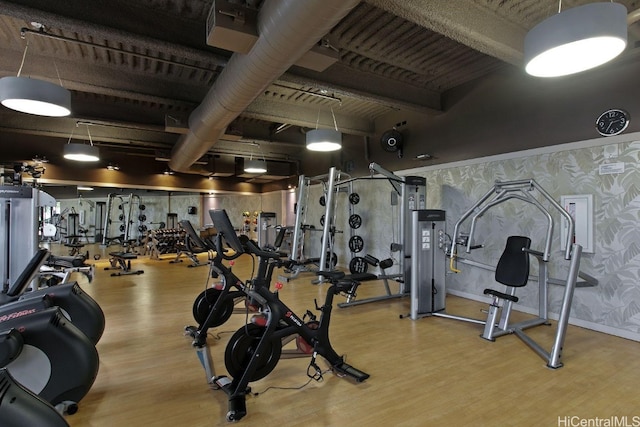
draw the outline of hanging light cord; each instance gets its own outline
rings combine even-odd
[[[331,108],[331,112],[334,124],[335,130],[338,131],[337,124],[334,112],[332,106]]]
[[[336,118],[332,106],[330,109],[332,116],[333,121],[335,130],[338,131]],[[317,130],[319,125],[320,111],[320,109],[319,108],[316,123],[316,127],[315,129]]]
[[[87,130],[89,141],[91,146],[94,146],[90,132],[89,126],[87,124]],[[68,140],[67,144],[70,144],[71,141],[74,133],[74,129],[76,128],[72,128],[72,130]],[[76,122],[76,127],[78,127],[78,125]]]
[[[89,128],[89,126],[87,126],[87,131],[89,139],[90,145],[92,146],[94,145],[92,139]]]
[[[25,61],[26,56],[29,45],[29,41],[27,38],[27,43],[24,50],[22,59],[17,75],[17,77],[20,77]]]
[[[72,128],[72,130],[68,140],[67,144],[71,144],[70,143],[74,133],[74,128]],[[77,128],[77,123],[76,126]]]
[[[27,37],[26,41],[27,41],[23,54],[20,66],[16,77],[20,77],[25,61],[29,45],[29,40]],[[65,86],[62,83],[58,67],[54,55],[53,62],[54,66],[58,80],[60,86],[63,87]]]

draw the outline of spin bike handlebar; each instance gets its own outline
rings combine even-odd
[[[278,252],[269,250],[261,249],[256,243],[251,240],[248,240],[245,245],[245,246],[249,253],[256,255],[261,258],[268,259],[273,259],[278,260],[282,258]]]
[[[217,257],[221,258],[228,261],[233,260],[241,256],[244,252],[236,252],[232,255],[228,255],[223,246],[223,237],[219,233],[216,237],[215,242],[216,253]]]

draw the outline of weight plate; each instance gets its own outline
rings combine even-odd
[[[320,219],[320,225],[323,226],[324,226],[325,220],[325,215],[323,214]]]
[[[359,194],[354,192],[349,195],[349,202],[353,205],[358,204],[360,200],[360,198]]]
[[[361,252],[364,246],[364,242],[362,238],[360,236],[354,235],[349,240],[348,245],[351,251],[352,252],[357,253]]]
[[[349,264],[349,270],[351,274],[366,273],[368,269],[368,264],[365,260],[364,258],[356,256],[356,257],[352,258],[352,259]]]
[[[143,204],[142,203],[139,207],[139,210],[143,210],[142,211],[146,209],[146,206]]]
[[[362,219],[360,215],[356,214],[351,214],[348,221],[350,227],[353,229],[359,229],[362,224]]]
[[[338,261],[338,258],[336,253],[332,253],[328,250],[325,264],[325,268],[329,270],[334,270],[337,265]]]
[[[324,195],[320,197],[319,202],[321,206],[326,206],[326,199]]]
[[[139,215],[138,219],[140,219],[138,220],[142,222],[146,221],[146,215],[142,214],[140,215]]]

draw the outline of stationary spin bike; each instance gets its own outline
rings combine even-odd
[[[322,313],[318,321],[312,314],[309,321],[304,320],[311,312],[302,318],[296,314],[280,300],[277,292],[273,292],[268,288],[267,271],[281,259],[278,253],[261,249],[250,239],[243,245],[233,229],[228,216],[224,210],[211,210],[210,214],[218,233],[216,240],[216,256],[213,261],[218,269],[225,277],[225,284],[238,283],[233,281],[234,277],[229,268],[222,264],[222,260],[233,260],[246,253],[259,258],[258,277],[244,285],[244,290],[249,300],[261,307],[260,314],[254,317],[254,322],[241,327],[230,339],[225,352],[225,364],[230,376],[217,376],[214,371],[209,349],[206,343],[206,329],[200,327],[194,341],[199,358],[204,368],[209,382],[215,388],[227,392],[229,404],[226,416],[227,421],[238,421],[246,415],[246,395],[250,390],[248,383],[266,377],[275,367],[283,354],[282,345],[293,337],[299,341],[298,349],[312,356],[307,375],[311,378],[322,379],[322,372],[315,362],[318,354],[328,361],[331,371],[340,376],[347,376],[358,382],[364,382],[370,375],[349,365],[333,349],[329,340],[329,327],[334,295],[351,289],[354,283],[350,280],[340,280],[344,274],[324,272],[318,273],[328,278],[332,282],[327,291],[324,305],[315,308]],[[223,241],[236,252],[232,256],[224,252]]]

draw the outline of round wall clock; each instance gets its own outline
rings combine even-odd
[[[597,132],[604,136],[612,136],[620,134],[627,128],[630,119],[629,115],[626,111],[619,109],[609,109],[601,114],[596,121]]]

